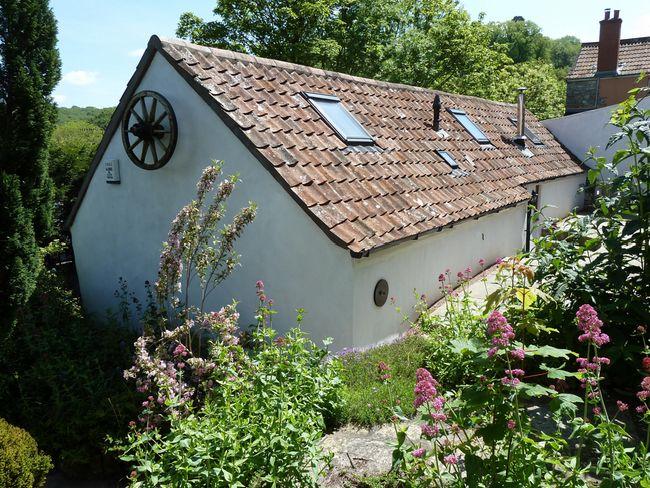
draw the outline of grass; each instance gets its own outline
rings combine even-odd
[[[430,339],[423,335],[411,335],[400,341],[374,348],[362,353],[348,353],[342,356],[345,405],[342,421],[364,426],[370,426],[388,422],[393,415],[392,410],[393,405],[399,404],[405,414],[411,416],[414,412],[413,406],[416,369],[425,366],[432,347]],[[387,371],[391,376],[390,380],[381,380],[382,373],[377,365],[382,361],[391,368]]]

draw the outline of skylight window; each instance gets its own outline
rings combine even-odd
[[[524,133],[525,135],[533,144],[538,145],[544,145],[544,143],[540,140],[538,136],[525,125],[524,128]],[[517,123],[517,118],[513,117],[509,117],[509,119],[516,127]]]
[[[447,151],[441,150],[436,150],[437,154],[453,169],[458,169],[459,167],[458,163],[454,160],[454,159]]]
[[[491,141],[487,137],[481,130],[469,117],[464,111],[456,109],[449,109],[449,112],[453,114],[456,119],[470,134],[476,141],[482,144],[487,144]]]
[[[336,132],[343,140],[349,143],[372,143],[373,139],[363,127],[345,108],[338,97],[331,95],[312,93],[305,93],[306,98],[319,114]]]

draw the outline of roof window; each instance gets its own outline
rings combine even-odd
[[[460,168],[458,164],[454,159],[447,151],[441,150],[436,150],[437,154],[453,169],[455,169]]]
[[[538,136],[531,130],[525,124],[524,129],[524,133],[528,140],[530,140],[533,144],[538,145],[544,145],[544,144]],[[509,119],[516,127],[517,123],[517,118],[513,117],[509,117]]]
[[[490,141],[485,134],[469,117],[464,111],[456,109],[449,109],[449,111],[456,119],[470,134],[476,141],[482,144],[489,144]]]
[[[345,142],[354,144],[367,143],[374,143],[373,139],[363,127],[348,111],[343,105],[338,97],[331,95],[312,93],[304,93],[304,95],[318,113]]]

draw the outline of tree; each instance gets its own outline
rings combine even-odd
[[[5,338],[12,328],[18,308],[25,304],[33,291],[41,260],[37,242],[45,242],[52,232],[53,198],[54,189],[48,173],[48,144],[56,110],[51,99],[52,90],[60,78],[60,63],[56,43],[56,22],[46,0],[0,0],[0,256],[0,336]]]
[[[553,65],[540,61],[532,61],[505,66],[500,72],[493,99],[512,103],[516,102],[517,87],[527,87],[526,98],[526,107],[540,119],[563,116],[565,109],[566,85],[564,81],[557,78]]]
[[[69,212],[75,196],[95,154],[103,133],[102,129],[86,121],[79,120],[57,125],[52,134],[50,142],[50,155],[49,168],[56,190],[57,212],[59,220]]]
[[[39,249],[37,245],[29,212],[23,205],[19,181],[17,175],[8,175],[0,170],[0,245],[2,254],[0,256],[0,357],[4,355],[2,351],[5,341],[11,334],[18,309],[28,301],[35,287],[41,264],[41,259]]]
[[[564,37],[557,39],[551,41],[550,52],[550,57],[553,64],[556,68],[567,70],[572,67],[580,51],[581,45],[580,40],[573,36],[564,36]]]
[[[33,222],[36,238],[43,244],[52,233],[53,197],[53,186],[48,174],[48,156],[47,149],[56,111],[50,95],[60,78],[60,62],[56,42],[57,29],[56,22],[47,0],[0,0],[0,169],[6,173],[17,175],[23,202]]]
[[[535,60],[550,60],[550,47],[551,43],[550,39],[542,34],[541,27],[529,20],[525,20],[520,17],[516,17],[515,19],[503,22],[494,22],[487,25],[491,33],[491,40],[493,44],[505,46],[508,56],[512,59],[514,63],[518,63]]]

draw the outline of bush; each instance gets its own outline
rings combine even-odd
[[[334,414],[340,406],[340,392],[336,361],[323,362],[325,352],[317,348],[296,328],[285,337],[275,339],[272,329],[263,328],[253,333],[254,347],[245,354],[241,346],[228,347],[228,354],[240,359],[235,362],[223,362],[204,378],[213,386],[200,403],[195,397],[191,408],[179,409],[170,398],[164,399],[156,428],[148,428],[152,422],[133,429],[122,448],[122,459],[133,466],[131,477],[132,486],[216,487],[283,486],[315,486],[319,473],[327,459],[318,446],[318,441],[325,428],[325,417]],[[224,344],[218,340],[212,346],[211,360],[224,355]],[[153,392],[149,400],[157,405],[164,391]],[[192,364],[191,358],[185,356],[184,363]]]
[[[37,288],[28,305],[22,310],[9,347],[0,359],[0,413],[10,421],[28,429],[42,447],[53,456],[58,467],[68,475],[89,476],[100,473],[105,474],[115,469],[114,460],[105,455],[103,445],[107,434],[115,435],[126,431],[126,422],[136,416],[138,400],[122,379],[122,371],[128,364],[131,357],[133,334],[117,324],[99,324],[84,317],[78,301],[71,292],[62,286],[62,281],[55,270],[45,270],[38,278]]]
[[[0,418],[0,488],[37,488],[45,485],[46,476],[52,467],[50,458],[38,450],[37,442],[24,430],[7,423],[4,419]]]

